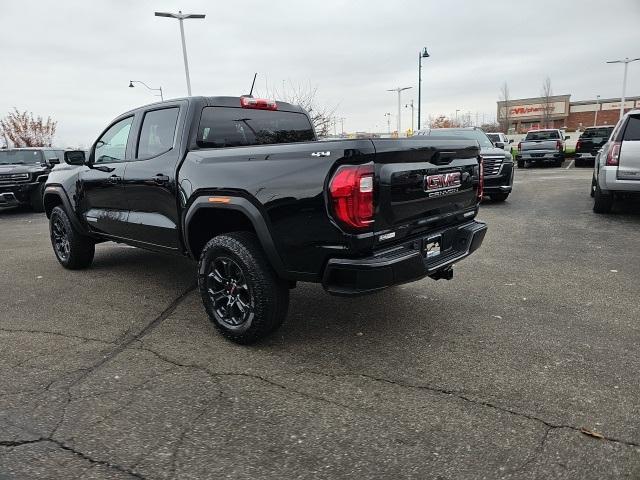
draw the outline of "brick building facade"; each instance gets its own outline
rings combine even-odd
[[[587,127],[592,126],[597,122],[598,125],[615,125],[619,118],[621,98],[591,100],[574,102],[570,102],[570,95],[557,95],[549,98],[548,104],[543,98],[516,99],[508,101],[509,113],[509,133],[526,133],[529,129],[542,128],[558,128],[570,131],[583,130]],[[506,102],[500,100],[497,104],[497,117],[500,124],[505,125]],[[640,97],[628,97],[625,101],[625,111],[635,108],[640,108]],[[547,125],[543,125],[543,118],[545,110],[549,112],[549,121]]]

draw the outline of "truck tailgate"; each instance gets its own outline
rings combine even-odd
[[[479,145],[473,140],[439,140],[412,137],[407,139],[374,139],[376,176],[378,180],[378,192],[375,222],[375,233],[393,230],[398,238],[430,229],[462,222],[475,214],[479,181]]]

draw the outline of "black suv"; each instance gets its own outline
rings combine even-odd
[[[53,166],[63,161],[63,150],[52,148],[34,148],[24,148],[4,149],[0,150],[0,208],[7,207],[13,207],[21,205],[31,205],[34,211],[39,212],[44,211],[43,202],[44,185]]]

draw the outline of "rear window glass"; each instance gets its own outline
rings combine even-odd
[[[500,141],[500,138],[498,134],[487,133],[487,135],[491,141],[495,143]]]
[[[525,140],[556,140],[560,139],[560,135],[559,135],[558,131],[552,130],[554,131],[538,131],[528,132]]]
[[[613,130],[613,126],[606,128],[595,128],[587,129],[582,133],[581,138],[608,138]]]
[[[301,113],[226,107],[204,107],[198,129],[197,142],[198,146],[204,148],[214,148],[269,144],[309,141],[315,140],[313,129],[307,116]]]
[[[631,116],[628,120],[624,133],[623,141],[640,141],[640,116]]]

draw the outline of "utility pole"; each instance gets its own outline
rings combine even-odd
[[[345,117],[339,117],[339,119],[341,123],[341,136],[344,136],[344,123]]]
[[[206,14],[183,14],[180,10],[177,14],[168,12],[155,12],[155,16],[162,17],[166,17],[178,19],[179,23],[183,55],[184,64],[186,79],[188,96],[191,96],[191,87],[188,63],[184,31],[183,22],[184,19],[194,18],[195,19],[204,19]]]
[[[456,125],[455,125],[456,127],[460,126],[458,124],[458,112],[461,110],[457,109],[456,108],[455,115],[455,121]]]
[[[619,118],[621,119],[624,114],[624,109],[625,101],[627,76],[628,64],[632,62],[640,60],[640,58],[629,59],[627,56],[625,59],[621,60],[607,61],[606,63],[612,64],[615,63],[624,63],[624,72],[623,81],[622,94],[620,108],[620,113]]]
[[[386,90],[389,91],[393,91],[397,92],[398,96],[398,107],[397,112],[398,110],[397,125],[397,131],[398,137],[400,136],[401,128],[401,92],[405,90],[411,89],[413,87],[396,87],[398,88]]]
[[[597,95],[596,102],[597,100],[597,106],[594,117],[594,125],[592,126],[596,126],[597,125],[597,121],[598,113],[600,109],[600,102],[599,104],[600,95]]]

